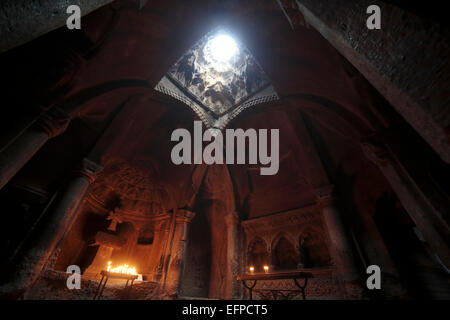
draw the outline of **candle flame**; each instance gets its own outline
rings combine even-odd
[[[135,267],[132,267],[128,266],[128,264],[121,265],[113,268],[111,265],[111,261],[108,261],[107,266],[107,272],[115,273],[126,274],[137,275],[137,273]]]

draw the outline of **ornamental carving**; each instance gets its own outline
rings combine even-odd
[[[89,194],[89,201],[108,210],[115,209],[110,207],[112,203],[119,209],[122,216],[153,217],[166,214],[168,204],[170,200],[169,193],[164,184],[160,183],[157,178],[157,170],[153,167],[135,163],[132,165],[125,161],[118,159],[108,159],[105,164],[105,169],[98,177]]]
[[[70,122],[71,118],[68,114],[61,109],[57,108],[54,108],[42,114],[36,123],[36,126],[43,130],[48,134],[49,138],[52,138],[57,136],[64,132],[67,128]]]

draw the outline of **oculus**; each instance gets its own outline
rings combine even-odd
[[[207,128],[216,128],[221,129],[225,128],[229,121],[235,117],[244,109],[268,101],[277,100],[278,96],[265,73],[246,47],[230,33],[222,29],[217,29],[208,33],[196,43],[175,63],[155,87],[156,90],[169,95],[183,102],[192,108],[199,116]]]

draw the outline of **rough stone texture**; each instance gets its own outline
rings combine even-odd
[[[87,279],[81,277],[81,289],[68,289],[66,285],[68,274],[64,272],[59,272],[51,270],[47,270],[33,288],[27,292],[23,299],[30,300],[93,300],[99,282]],[[125,281],[117,281],[116,283],[107,285],[100,299],[103,300],[115,300],[119,299],[124,300],[150,300],[154,298],[159,284],[154,282],[147,281],[134,283],[131,289],[124,291]]]
[[[296,244],[300,252],[309,242],[299,237],[301,228],[309,223],[319,225],[320,210],[312,211],[307,220],[299,211],[315,204],[314,189],[332,182],[336,187],[343,224],[351,237],[359,263],[359,271],[364,272],[364,265],[381,263],[379,257],[392,257],[396,264],[403,261],[402,253],[415,254],[409,243],[403,246],[399,255],[391,249],[398,241],[387,243],[389,233],[397,235],[397,224],[380,235],[386,246],[373,246],[370,237],[381,229],[380,225],[360,223],[362,218],[369,220],[379,213],[378,201],[384,193],[394,194],[392,189],[377,167],[365,158],[360,147],[361,140],[374,133],[405,121],[347,61],[313,28],[299,26],[293,30],[275,1],[249,0],[244,6],[241,1],[152,1],[139,11],[135,1],[122,0],[119,6],[107,6],[85,17],[82,33],[91,40],[96,53],[85,57],[85,66],[76,73],[71,91],[66,96],[73,118],[66,132],[45,144],[0,194],[5,212],[15,213],[4,216],[7,229],[0,237],[9,241],[11,232],[26,234],[30,206],[39,215],[41,210],[24,196],[37,189],[51,195],[60,189],[72,167],[96,145],[95,158],[105,169],[90,190],[82,211],[63,243],[55,268],[65,270],[69,264],[79,264],[83,270],[96,263],[97,271],[105,267],[105,261],[89,244],[96,232],[108,230],[108,212],[115,209],[123,222],[117,226],[117,232],[128,240],[124,246],[110,254],[113,262],[133,264],[150,280],[159,283],[155,297],[172,298],[157,294],[165,286],[172,253],[173,213],[182,207],[196,212],[187,241],[181,290],[184,297],[225,298],[227,286],[227,250],[225,215],[236,210],[244,224],[255,220],[276,218],[256,231],[274,242],[275,262],[292,264]],[[194,120],[199,120],[189,107],[152,89],[183,53],[218,24],[217,12],[223,13],[223,19],[254,55],[280,95],[280,101],[258,105],[244,111],[228,125],[233,128],[280,129],[280,170],[275,176],[260,176],[260,165],[174,165],[169,157],[174,143],[169,138],[175,128],[185,128],[192,133]],[[419,155],[428,151],[428,145],[415,144],[420,137],[413,131],[415,139],[400,139],[401,144],[412,143],[412,150],[404,153],[416,166],[428,170],[420,177],[447,190],[449,185],[444,164],[439,158],[436,166],[423,162]],[[320,228],[309,237],[312,255],[324,264],[326,248],[324,241],[326,230]],[[32,83],[12,82],[5,76],[5,90],[14,92],[8,102],[38,87]],[[30,60],[19,54],[25,47],[18,47],[9,58],[0,57],[13,71],[25,61],[32,65],[42,64],[42,59]],[[129,77],[151,84],[137,88],[125,88],[114,85]],[[387,224],[401,218],[397,210],[389,211]],[[425,281],[412,274],[409,286],[418,287]],[[45,53],[49,62],[60,56],[60,50]],[[424,263],[414,260],[410,264],[420,271]],[[241,255],[247,251],[247,239],[242,239]],[[293,233],[290,242],[278,232]],[[320,298],[337,295],[324,290]],[[400,225],[411,232],[411,226],[401,220]],[[45,42],[39,37],[35,46],[42,47]],[[2,240],[11,252],[15,245]],[[246,259],[240,257],[241,273]],[[177,266],[181,266],[181,259],[172,259]],[[23,73],[22,79],[28,79],[32,74]],[[13,189],[17,184],[22,188],[20,193]],[[421,291],[413,297],[427,296]]]
[[[345,293],[344,289],[332,276],[332,269],[323,268],[325,269],[317,269],[312,271],[314,276],[313,278],[309,279],[305,291],[307,300],[314,300],[319,299],[323,300],[332,299],[345,299]],[[292,290],[290,291],[283,291],[281,295],[277,296],[277,299],[301,300],[302,298],[299,288],[295,285],[293,280],[289,279],[290,280],[270,280],[258,281],[254,289],[253,295],[253,299],[258,300],[275,299],[271,291],[272,290]],[[302,286],[305,280],[298,280]],[[246,296],[248,296],[248,290],[245,289]]]
[[[395,153],[382,143],[373,142],[371,143],[367,142],[362,144],[365,153],[368,158],[379,166],[381,171],[390,182],[398,197],[406,209],[429,244],[447,267],[450,266],[450,251],[448,246],[450,235],[450,231],[448,223],[445,219],[446,212],[440,212],[439,208],[433,207],[432,203],[420,189],[402,165]],[[443,206],[448,203],[442,201]]]
[[[29,128],[23,133],[19,137],[16,141],[0,152],[0,189],[24,166],[45,143],[49,139],[58,136],[66,130],[70,122],[70,116],[69,116],[61,110],[55,108],[47,112],[42,114],[37,120],[31,128]]]
[[[448,94],[450,69],[449,65],[450,45],[450,30],[436,22],[428,21],[397,7],[378,1],[342,1],[338,0],[328,1],[298,0],[299,6],[307,21],[313,26],[345,56],[423,137],[446,162],[450,162],[449,132],[450,118]],[[369,30],[366,26],[366,19],[370,16],[366,12],[367,6],[377,4],[381,9],[381,30]]]
[[[9,49],[27,42],[36,38],[48,32],[58,28],[66,24],[66,20],[70,16],[65,12],[70,5],[77,5],[80,7],[82,16],[87,14],[96,9],[113,1],[114,0],[51,0],[39,1],[17,0],[8,0],[0,2],[0,33],[1,37],[0,48],[0,53]]]
[[[86,158],[84,158],[80,167],[75,173],[76,175],[72,180],[67,183],[66,187],[56,199],[47,213],[40,222],[42,233],[34,232],[24,245],[19,260],[17,270],[10,270],[12,280],[0,287],[0,293],[6,296],[23,292],[29,288],[38,278],[60,241],[62,240],[74,221],[80,205],[86,193],[90,183],[94,180],[98,171],[102,170],[102,167]]]

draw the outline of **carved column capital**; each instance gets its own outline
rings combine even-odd
[[[161,232],[168,231],[169,231],[170,225],[170,215],[167,215],[167,217],[163,219],[159,220],[155,222],[155,231]]]
[[[186,224],[191,222],[195,215],[195,213],[189,210],[183,209],[178,209],[175,214],[175,219],[176,223],[186,223]]]
[[[80,166],[76,172],[76,174],[87,177],[88,178],[90,183],[94,182],[97,175],[102,169],[103,171],[103,167],[87,158],[84,158]]]
[[[327,185],[314,189],[314,195],[315,193],[317,203],[322,207],[325,206],[330,206],[335,204],[336,200],[336,196],[334,190],[334,185],[329,184],[331,185]]]
[[[239,214],[237,212],[233,211],[234,212],[230,212],[225,215],[225,222],[227,226],[231,226],[235,225],[239,223]]]
[[[59,108],[54,108],[42,114],[36,122],[36,126],[47,133],[50,138],[56,137],[62,133],[66,130],[69,124],[71,119],[70,115],[66,113],[66,112]]]
[[[363,152],[368,159],[377,165],[381,167],[383,167],[388,165],[391,159],[388,149],[380,142],[369,141],[365,141],[360,144],[363,151]]]

